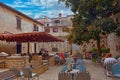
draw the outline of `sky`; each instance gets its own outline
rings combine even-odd
[[[58,3],[58,0],[0,0],[0,2],[1,2],[8,5],[9,6],[10,6],[16,10],[17,10],[27,15],[32,18],[45,18],[43,17],[47,16],[51,18],[59,17],[58,16],[58,14],[61,13],[64,18],[65,16],[73,14],[70,9],[70,8],[65,7],[64,3]]]

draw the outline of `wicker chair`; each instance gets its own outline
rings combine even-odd
[[[70,73],[63,72],[59,72],[58,76],[58,80],[71,80],[72,76]]]
[[[24,74],[23,73],[24,78],[27,78],[25,80],[27,79],[30,80],[30,79],[35,80],[37,77],[37,80],[38,80],[38,76],[37,73],[33,73],[30,69],[31,68],[26,68],[23,70]]]
[[[10,70],[14,73],[17,78],[17,80],[19,79],[22,80],[23,72],[16,68],[13,68]]]
[[[90,76],[89,72],[85,71],[81,71],[77,73],[76,74],[76,75],[74,79],[77,80],[90,80]]]

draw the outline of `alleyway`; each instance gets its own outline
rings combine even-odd
[[[91,76],[91,80],[113,80],[108,77],[106,78],[105,74],[104,74],[102,66],[98,63],[94,63],[88,60],[84,60],[86,67],[87,71],[89,71]],[[39,80],[58,80],[58,73],[60,70],[62,66],[51,66],[48,71],[47,71],[39,76]]]

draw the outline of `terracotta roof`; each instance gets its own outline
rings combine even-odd
[[[3,40],[4,38],[4,34],[0,33],[0,40]]]
[[[49,42],[58,41],[63,42],[63,40],[57,38],[45,32],[39,32],[33,31],[35,32],[21,33],[17,34],[7,35],[5,36],[5,40],[9,42]]]
[[[5,36],[8,36],[12,34],[10,34],[0,33],[0,40],[5,40]]]

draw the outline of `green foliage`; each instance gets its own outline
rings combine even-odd
[[[76,54],[79,54],[80,56],[80,52],[77,50]]]
[[[102,29],[103,31],[109,34],[110,33],[115,32],[116,28],[117,30],[118,24],[115,23],[113,19],[109,18],[103,18],[105,19],[101,19],[98,24]]]
[[[97,41],[98,44],[97,45],[99,53],[101,52],[100,47],[100,34],[103,32],[107,34],[111,33],[116,31],[118,36],[119,34],[120,36],[120,30],[116,30],[118,26],[113,20],[108,17],[112,14],[114,14],[120,11],[119,7],[118,6],[119,1],[117,0],[58,0],[64,2],[66,6],[71,8],[71,12],[72,10],[75,14],[73,19],[72,20],[73,25],[73,29],[71,33],[69,38],[68,39],[69,41],[77,44],[81,44],[84,41],[90,42],[89,41],[91,38]],[[94,26],[91,28],[89,28],[89,26]]]
[[[78,51],[74,54],[73,53],[73,57],[78,57],[82,58],[82,54]]]
[[[98,49],[97,48],[93,48],[91,51],[91,53],[95,52],[98,53]]]
[[[110,48],[102,48],[101,51],[102,49],[102,53],[109,53],[110,52]]]
[[[110,51],[110,49],[108,48],[101,48],[103,54],[104,53],[109,53]],[[96,48],[94,48],[90,51],[93,53],[94,52],[98,53],[98,49]]]

